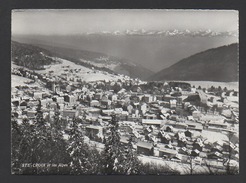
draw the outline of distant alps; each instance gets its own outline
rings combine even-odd
[[[88,32],[84,34],[89,35],[101,35],[99,34],[108,35],[114,35],[118,36],[123,35],[130,35],[128,36],[135,35],[144,36],[148,35],[157,36],[184,36],[203,37],[207,37],[222,36],[226,36],[224,37],[230,36],[237,37],[238,35],[238,31],[224,31],[222,32],[214,31],[210,29],[202,30],[192,31],[188,29],[182,30],[175,29],[169,30],[151,30],[139,29],[135,29],[131,30],[127,29],[123,31],[118,30],[114,31],[110,31],[92,32]]]

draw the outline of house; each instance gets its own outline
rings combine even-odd
[[[133,138],[132,138],[135,143],[136,141],[137,143],[138,139],[141,139],[143,136],[138,133],[137,131],[133,130],[132,135]]]
[[[67,110],[63,110],[62,115],[63,118],[68,118],[66,117],[71,118],[78,116],[77,115],[77,114],[76,110],[72,110],[66,109]]]
[[[123,145],[128,145],[129,141],[129,138],[125,136],[120,136],[120,143]]]
[[[179,132],[175,135],[177,138],[179,148],[180,147],[186,147],[187,142],[186,137],[184,132]]]
[[[223,155],[219,152],[215,151],[217,152],[211,152],[207,154],[208,159],[218,159],[216,160],[223,158]]]
[[[145,103],[141,105],[140,108],[141,111],[143,115],[147,112],[147,104]]]
[[[48,104],[48,107],[53,110],[57,110],[58,107],[56,102],[52,102]]]
[[[211,148],[211,152],[217,152],[222,153],[223,151],[223,147],[218,145],[215,146]]]
[[[176,105],[179,106],[180,106],[180,109],[183,105],[182,106],[183,102],[183,97],[179,96],[181,97],[177,97],[176,99],[177,101]]]
[[[207,104],[208,98],[205,93],[201,90],[197,90],[196,92],[198,93],[199,97],[201,103],[206,104]]]
[[[101,100],[101,99],[103,95],[103,93],[96,93],[94,96],[94,100]]]
[[[213,144],[207,140],[205,140],[203,141],[204,147],[204,148],[209,149],[211,149],[213,146]]]
[[[128,105],[127,108],[128,113],[131,114],[132,114],[133,106],[132,105]]]
[[[39,105],[39,101],[35,100],[30,100],[27,105],[27,107],[33,108],[31,107],[38,106]],[[42,105],[42,104],[41,103],[41,105]]]
[[[145,103],[149,103],[153,101],[153,97],[150,95],[144,95],[142,99]]]
[[[175,98],[174,100],[170,100],[170,106],[171,110],[172,108],[176,108],[177,104],[177,100]]]
[[[161,143],[168,144],[171,142],[171,138],[169,134],[168,136],[168,134],[163,132],[164,131],[160,131],[158,135],[161,140]]]
[[[51,85],[51,90],[55,93],[57,93],[61,91],[61,89],[59,85],[54,82],[52,82]]]
[[[113,114],[114,112],[114,110],[112,109],[108,109],[106,110],[102,110],[102,115],[107,116],[109,116]]]
[[[223,109],[221,115],[227,118],[231,118],[232,116],[232,111],[229,109]]]
[[[71,95],[65,95],[64,97],[64,101],[67,102],[72,105],[76,104],[76,100],[77,100],[75,96]]]
[[[34,92],[33,95],[34,98],[37,99],[42,99],[43,97],[43,92]]]
[[[111,101],[109,100],[101,100],[101,107],[107,108],[111,105]]]
[[[173,128],[174,130],[173,126],[166,126],[165,131],[169,132],[173,132]]]
[[[60,110],[64,110],[65,104],[63,103],[59,103],[58,105],[60,109]]]
[[[66,87],[66,91],[69,92],[72,90],[72,86],[71,85],[67,85]]]
[[[64,103],[64,97],[55,97],[55,101],[58,103]]]
[[[160,128],[161,124],[162,125],[164,121],[163,120],[153,119],[142,119],[142,124],[145,125],[153,125]]]
[[[99,116],[98,118],[102,120],[103,121],[111,121],[112,119],[112,117],[110,116]]]
[[[129,113],[126,111],[122,111],[121,114],[118,115],[120,121],[123,121],[128,120]]]
[[[178,146],[181,147],[186,147],[187,143],[187,142],[186,138],[182,138],[178,139],[177,143],[178,141]]]
[[[188,121],[186,122],[187,126],[187,129],[195,131],[202,132],[203,128],[203,125],[200,123],[196,123]]]
[[[114,113],[117,115],[121,115],[123,111],[123,108],[114,108]]]
[[[30,120],[30,118],[35,118],[37,112],[35,111],[27,111],[27,116]]]
[[[165,147],[165,148],[174,149],[174,146],[170,144],[166,144]]]
[[[11,98],[11,101],[14,106],[19,106],[21,100],[18,96],[18,99],[17,97],[15,98]]]
[[[193,150],[198,149],[196,150],[202,151],[204,146],[204,145],[202,141],[203,140],[199,140],[197,139],[193,144]]]
[[[156,95],[156,100],[158,101],[162,101],[163,99],[163,95]]]
[[[47,105],[48,104],[53,102],[53,100],[51,99],[45,98],[47,99],[44,99],[40,100],[41,104],[41,105],[46,107]]]
[[[132,95],[130,98],[131,101],[135,103],[138,103],[139,101],[139,97],[136,95]]]
[[[159,156],[162,157],[171,158],[175,157],[178,153],[176,150],[162,147],[160,148],[159,149]]]
[[[229,142],[224,142],[222,148],[223,146],[224,151],[231,152],[236,151],[233,149],[236,149],[236,147],[233,143]]]
[[[126,133],[132,133],[133,131],[132,127],[128,125],[120,125],[119,128],[120,130]]]
[[[94,108],[89,108],[87,111],[87,112],[89,116],[98,118],[100,116],[101,110],[102,109]]]
[[[114,94],[114,96],[112,93],[111,96],[110,94],[108,98],[113,102],[116,102],[118,98],[118,95]]]
[[[217,146],[223,146],[224,142],[224,140],[218,140],[214,142],[213,145],[215,146],[219,145]]]
[[[152,156],[154,153],[154,148],[152,143],[144,142],[145,141],[140,141],[136,143],[137,147],[137,153],[140,154],[146,155],[148,156]]]
[[[179,116],[177,115],[173,115],[173,113],[170,117],[169,115],[169,119],[173,121],[179,121]]]
[[[100,106],[100,102],[97,100],[92,100],[90,103],[90,107],[99,107]]]
[[[209,121],[211,122],[207,123],[208,126],[214,128],[212,127],[217,128],[221,128],[225,129],[229,126],[227,124],[219,122]]]
[[[192,117],[196,120],[200,120],[201,114],[201,112],[199,111],[193,111],[192,113]]]
[[[153,96],[149,94],[147,94],[142,97],[142,101],[146,103],[150,103],[156,101],[156,96]]]
[[[157,115],[154,113],[150,113],[150,111],[144,114],[144,119],[157,119]]]
[[[123,99],[123,103],[125,104],[129,104],[130,102],[130,96],[126,95],[128,96],[124,96]]]
[[[109,100],[111,102],[109,99],[107,94],[103,94],[100,100],[102,101],[106,101]]]
[[[103,127],[102,126],[90,125],[88,126],[86,126],[86,135],[92,140],[98,141],[101,142],[104,137],[103,131]]]
[[[184,133],[186,137],[190,137],[190,139],[193,135],[193,134],[190,130],[186,130]]]
[[[172,125],[173,127],[177,129],[183,129],[183,130],[186,130],[187,129],[188,125],[184,123],[181,122],[172,123],[171,125]],[[169,123],[170,124],[170,123]]]
[[[156,145],[158,140],[155,136],[151,134],[147,134],[145,137],[145,140],[149,141],[154,142],[154,145]]]
[[[21,101],[20,104],[20,109],[22,109],[22,110],[27,108],[27,104],[29,104],[25,101]]]
[[[175,156],[171,158],[171,161],[180,162],[182,161],[182,155],[180,154],[176,154]]]
[[[137,92],[138,93],[142,92],[142,89],[137,85],[135,85],[131,87],[131,91],[133,92]]]
[[[139,115],[139,110],[137,109],[135,109],[135,115],[138,119]]]
[[[148,128],[147,126],[144,130],[144,134],[147,135],[153,131],[153,129],[152,128],[148,126]]]
[[[185,147],[183,147],[179,149],[179,153],[187,155],[189,154],[188,151],[189,150]]]
[[[169,102],[170,105],[170,100],[176,100],[176,97],[174,97],[170,95],[164,95],[163,99],[165,102]],[[169,105],[169,107],[170,107],[170,106]]]

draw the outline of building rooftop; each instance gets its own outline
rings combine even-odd
[[[139,147],[142,147],[148,149],[149,149],[153,148],[153,144],[148,142],[139,141],[139,143],[138,141],[136,145]]]

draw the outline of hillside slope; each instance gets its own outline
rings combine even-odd
[[[207,50],[208,51],[201,52],[184,59],[169,67],[164,69],[150,77],[149,80],[173,80],[196,81],[216,81],[227,82],[238,81],[238,45],[237,43],[229,45],[220,47]]]
[[[48,51],[44,49],[30,45],[20,43],[13,41],[11,43],[11,58],[13,62],[17,65],[26,67],[30,69],[38,70],[43,69],[44,64],[45,65],[49,65],[56,62],[56,61],[46,56],[52,56],[52,54]]]
[[[24,44],[16,42],[12,42],[12,49],[11,51],[12,55],[11,68],[14,70],[20,68],[18,66],[25,67],[25,70],[34,71],[35,69],[35,73],[43,74],[47,75],[52,78],[62,78],[67,81],[72,78],[72,81],[76,80],[77,81],[87,81],[85,82],[94,81],[111,80],[116,81],[120,79],[127,78],[123,75],[119,75],[108,69],[110,72],[105,71],[103,68],[95,67],[92,65],[85,63],[77,62],[73,60],[60,58],[58,55],[47,50],[33,45],[28,44]],[[12,82],[13,86],[23,84],[26,80],[26,78],[18,77],[12,74]],[[18,78],[21,82],[18,84]]]
[[[108,72],[114,72],[114,73],[127,75],[133,78],[136,78],[145,79],[149,77],[153,74],[153,72],[138,64],[133,63],[130,61],[126,59],[112,56],[102,53],[85,50],[81,50],[69,48],[59,47],[55,47],[47,45],[39,44],[37,46],[45,49],[56,55],[57,55],[61,58],[67,59],[72,61],[73,62],[77,63],[88,64],[98,68],[100,68]]]

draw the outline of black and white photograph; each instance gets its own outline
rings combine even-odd
[[[164,9],[13,9],[11,15],[11,102],[11,152],[11,174],[18,175],[164,175],[239,175],[239,14],[238,10]]]

